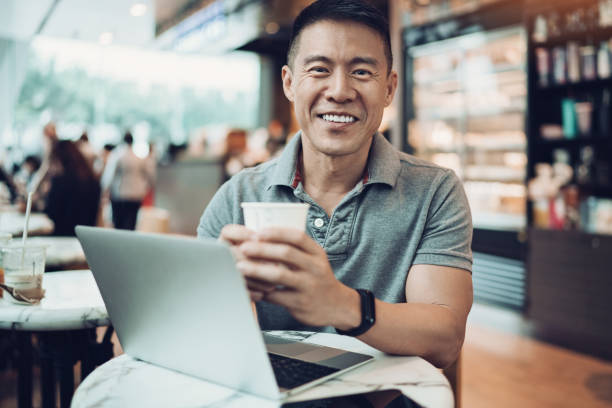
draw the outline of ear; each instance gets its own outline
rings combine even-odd
[[[385,107],[389,106],[393,102],[394,95],[398,85],[398,75],[396,71],[392,70],[387,77],[385,103]]]
[[[282,69],[281,75],[283,86],[283,90],[285,95],[289,101],[294,102],[294,94],[292,88],[293,78],[293,74],[291,70],[288,65],[284,65]]]

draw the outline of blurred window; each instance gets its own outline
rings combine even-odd
[[[32,43],[28,69],[15,111],[14,130],[19,136],[21,147],[26,151],[32,151],[40,142],[40,127],[49,120],[57,121],[60,138],[76,139],[85,127],[89,128],[90,142],[99,148],[108,143],[117,143],[125,129],[137,126],[147,130],[146,139],[177,144],[185,143],[192,132],[209,125],[222,125],[250,129],[255,127],[259,92],[259,58],[251,53],[234,53],[216,56],[171,53],[117,46],[104,47],[93,43],[37,37]]]

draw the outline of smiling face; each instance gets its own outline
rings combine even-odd
[[[388,72],[383,40],[378,32],[367,26],[359,23],[327,20],[323,20],[306,27],[299,35],[296,55],[292,67],[284,66],[282,72],[283,86],[287,98],[293,102],[297,120],[302,130],[303,148],[334,157],[356,154],[367,154],[371,141],[381,122],[384,108],[391,103],[397,84],[397,75],[394,71]]]

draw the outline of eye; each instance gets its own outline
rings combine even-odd
[[[357,76],[362,78],[371,76],[372,74],[373,73],[368,70],[364,69],[357,69],[353,71],[353,75]]]
[[[320,66],[316,66],[309,68],[309,70],[308,71],[315,74],[322,74],[327,73],[329,72],[327,68]]]

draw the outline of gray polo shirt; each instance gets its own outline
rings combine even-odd
[[[280,157],[255,167],[245,169],[221,186],[205,210],[198,227],[198,237],[218,237],[222,228],[228,224],[244,224],[240,202],[305,202],[311,204],[307,220],[307,233],[324,248],[336,277],[349,287],[371,289],[378,299],[392,303],[405,302],[405,284],[410,267],[416,264],[451,266],[471,271],[472,260],[471,251],[472,228],[470,211],[461,183],[452,171],[398,151],[379,134],[375,135],[368,159],[367,176],[354,187],[335,208],[331,217],[306,193],[296,171],[301,144],[301,138],[299,133],[288,143]],[[262,329],[289,329],[302,330],[313,329],[298,322],[282,307],[261,301],[257,305],[259,321]],[[316,328],[328,331],[332,328]]]

